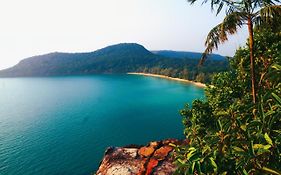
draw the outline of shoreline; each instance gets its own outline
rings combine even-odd
[[[206,84],[198,82],[188,80],[179,78],[175,78],[163,75],[156,74],[146,73],[130,72],[126,74],[135,75],[139,75],[153,77],[161,78],[170,80],[183,82],[185,83],[192,84],[199,87],[204,88],[206,87]]]

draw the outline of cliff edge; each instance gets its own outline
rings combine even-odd
[[[175,152],[172,146],[170,146],[170,143],[175,144],[181,144],[184,142],[174,139],[165,140],[156,142],[151,142],[145,146],[137,146],[133,145],[125,147],[111,147],[106,150],[105,155],[100,165],[96,175],[169,175],[174,173],[176,169],[174,162],[173,156]]]

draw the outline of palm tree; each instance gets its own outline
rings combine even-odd
[[[275,5],[278,3],[280,4],[280,0],[203,0],[203,4],[210,2],[212,10],[216,9],[216,14],[219,14],[225,5],[226,15],[223,21],[212,29],[209,33],[205,42],[206,48],[199,63],[201,66],[206,59],[208,54],[212,53],[213,49],[217,49],[219,44],[223,43],[228,40],[228,36],[236,33],[239,27],[240,29],[245,23],[248,27],[249,39],[250,61],[252,96],[253,103],[256,103],[256,98],[257,94],[256,89],[255,67],[255,62],[253,50],[254,46],[253,29],[254,25],[258,26],[267,23],[271,23],[275,17],[279,17],[281,14],[281,5]],[[192,4],[198,0],[186,0]]]

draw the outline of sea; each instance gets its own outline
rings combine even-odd
[[[171,138],[184,139],[182,120],[179,111],[184,108],[185,104],[191,104],[194,99],[204,99],[204,89],[190,84],[158,78],[135,75],[118,74],[113,75],[68,76],[56,77],[16,78],[0,78],[0,175],[66,175],[89,175],[95,173],[107,147],[114,146],[124,146],[132,144],[144,145],[151,141]]]

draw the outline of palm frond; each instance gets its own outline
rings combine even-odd
[[[267,6],[262,8],[255,14],[255,18],[253,20],[254,24],[258,27],[265,24],[272,24],[275,18],[277,18],[281,16],[281,5],[270,5],[272,6]]]
[[[203,0],[202,3],[203,4],[210,3],[211,5],[211,9],[212,11],[216,11],[217,16],[220,13],[224,6],[227,7],[226,11],[229,15],[230,10],[231,12],[235,11],[232,9],[234,9],[238,10],[237,9],[241,3],[236,1],[230,0]],[[191,4],[193,4],[199,0],[185,0]]]
[[[201,64],[202,65],[207,58],[208,54],[213,53],[211,52],[215,49],[218,49],[218,45],[223,43],[228,40],[228,35],[231,35],[236,33],[239,27],[240,28],[241,28],[243,24],[243,22],[246,18],[246,13],[240,12],[233,12],[225,17],[222,23],[219,24],[212,29],[207,36],[205,43],[206,48],[202,56],[199,64]]]
[[[229,0],[210,0],[211,5],[211,9],[213,12],[216,8],[216,15],[218,15],[221,11],[224,8],[222,7],[226,7],[226,13],[227,15],[230,14],[235,11],[240,11],[238,10],[239,8],[241,3],[237,1]],[[204,1],[202,2],[205,3],[209,2],[210,1],[206,0]]]
[[[193,4],[198,0],[185,0],[191,4]]]
[[[255,0],[254,2],[254,6],[252,7],[256,8],[260,8],[268,6],[273,5],[280,3],[280,0]]]

